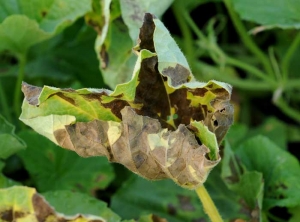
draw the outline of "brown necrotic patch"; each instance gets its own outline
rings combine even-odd
[[[227,91],[223,88],[218,88],[210,91],[212,91],[212,93],[216,94],[217,98],[216,96],[216,99],[224,100],[228,100],[229,99],[229,95],[228,91]]]
[[[140,29],[139,39],[140,43],[139,42],[140,50],[145,49],[146,49],[152,52],[155,52],[154,44],[153,39],[153,34],[155,29],[155,25],[153,21],[153,15],[149,13],[146,13],[144,17],[144,21],[142,26]]]
[[[33,198],[32,196],[32,201],[34,209],[35,215],[38,221],[41,222],[46,221],[47,217],[48,217],[51,215],[55,215],[55,214],[54,210],[50,207],[43,197],[37,194],[34,194]]]
[[[175,113],[179,116],[174,120],[176,127],[180,124],[189,125],[191,121],[191,119],[199,121],[204,119],[206,114],[203,112],[208,109],[207,108],[207,107],[200,104],[196,107],[191,107],[190,105],[191,101],[187,98],[187,89],[185,88],[181,88],[183,89],[178,89],[169,95],[171,106],[175,108]]]
[[[0,218],[2,222],[2,220],[5,221],[13,221],[13,213],[12,209],[7,209],[9,210],[5,210],[1,212],[0,213]]]
[[[129,106],[129,103],[126,101],[118,99],[116,99],[109,103],[106,103],[102,104],[105,108],[109,108],[113,114],[119,118],[120,119],[122,119],[121,112],[120,112],[125,106]]]
[[[22,88],[21,88],[23,93],[24,93],[26,99],[30,105],[37,105],[38,103],[38,99],[42,90],[42,88],[41,87],[37,87],[26,83],[27,82],[23,82],[22,84]]]
[[[55,95],[70,103],[74,106],[76,106],[75,100],[65,95],[61,92],[58,92],[58,93],[50,95],[48,98],[49,98]]]
[[[101,67],[102,69],[106,69],[108,67],[109,61],[109,55],[106,49],[106,46],[104,45],[102,45],[100,52],[101,63]]]
[[[161,122],[162,126],[165,128],[173,129],[173,127],[166,123],[168,116],[170,116],[170,107],[168,95],[165,88],[164,83],[164,79],[159,73],[157,67],[157,57],[152,57],[143,60],[141,65],[141,69],[139,75],[139,83],[136,89],[136,94],[134,102],[138,104],[143,104],[143,106],[140,110],[136,110],[137,113],[141,115],[146,116],[157,119]]]
[[[190,90],[194,96],[197,96],[204,97],[206,93],[207,92],[209,91],[205,88],[195,88],[197,89]]]
[[[183,66],[179,64],[178,64],[174,67],[169,67],[163,70],[162,73],[165,76],[169,77],[171,80],[171,85],[175,87],[185,83],[189,81],[190,79],[190,71],[186,68]]]

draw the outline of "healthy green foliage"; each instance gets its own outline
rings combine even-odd
[[[262,25],[266,26],[266,28],[272,28],[276,27],[285,28],[291,28],[300,29],[300,16],[299,14],[300,2],[296,0],[275,0],[271,1],[267,0],[254,0],[250,1],[244,0],[232,0],[235,9],[243,19],[255,22]]]
[[[0,115],[0,148],[1,146],[0,153],[0,157],[1,159],[5,159],[12,155],[12,154],[17,153],[17,152],[26,148],[26,144],[20,138],[15,135],[15,126],[6,121],[4,117]]]

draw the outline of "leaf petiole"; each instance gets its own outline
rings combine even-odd
[[[223,222],[223,220],[220,215],[218,211],[209,194],[204,186],[204,184],[196,189],[196,192],[199,198],[202,203],[204,210],[209,217],[212,222]]]
[[[19,64],[19,70],[17,79],[15,87],[14,96],[14,107],[15,115],[19,116],[21,112],[20,108],[21,102],[21,85],[24,78],[25,73],[26,57],[26,53],[22,54],[19,54],[18,58]]]

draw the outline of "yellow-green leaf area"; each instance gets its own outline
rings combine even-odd
[[[50,87],[45,86],[39,98],[39,106],[26,105],[27,101],[24,101],[23,106],[23,116],[27,118],[33,118],[39,116],[45,116],[53,114],[58,115],[68,115],[75,116],[77,121],[87,122],[96,119],[105,120],[120,121],[118,117],[113,114],[109,108],[105,108],[101,103],[101,93],[89,94],[81,94],[74,90],[69,92],[64,90],[54,89]]]
[[[191,124],[191,126],[196,127],[198,131],[195,132],[196,135],[204,145],[208,147],[210,151],[209,156],[211,160],[217,160],[219,155],[218,153],[219,151],[217,140],[215,134],[209,131],[208,127],[204,125],[204,124],[201,120],[201,122],[196,121],[192,121]]]
[[[122,84],[117,85],[115,91],[109,96],[115,96],[122,95],[122,97],[121,98],[127,101],[133,101],[135,97],[136,89],[137,86],[139,82],[138,79],[139,73],[141,68],[141,64],[142,60],[156,56],[156,53],[153,53],[147,50],[141,50],[141,52],[139,53],[137,61],[133,71],[133,75],[131,80],[129,82]]]

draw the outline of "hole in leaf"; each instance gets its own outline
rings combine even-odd
[[[218,126],[218,122],[219,121],[215,120],[214,119],[213,124],[216,128]]]

